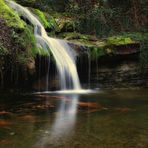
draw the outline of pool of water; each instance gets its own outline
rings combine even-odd
[[[94,93],[86,93],[82,94],[72,93],[46,93],[24,94],[20,95],[8,94],[0,94],[0,148],[148,148],[148,91],[146,90],[121,90],[107,91],[99,90]]]

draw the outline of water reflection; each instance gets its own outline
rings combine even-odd
[[[121,147],[125,147],[129,148],[137,146],[142,147],[148,147],[148,93],[147,88],[146,90],[106,91],[96,94],[88,94],[70,95],[61,93],[47,94],[42,94],[27,96],[16,95],[8,94],[4,95],[0,94],[0,148],[47,148],[74,148],[78,147],[81,148],[85,147],[89,148],[93,147],[98,148],[110,147],[109,148]]]
[[[50,126],[50,130],[48,126],[49,131],[46,131],[46,137],[45,135],[42,137],[37,145],[37,147],[41,147],[39,148],[45,147],[51,145],[57,145],[58,143],[58,141],[64,141],[70,136],[68,135],[72,135],[72,132],[75,126],[77,112],[77,108],[79,99],[79,95],[77,94],[67,94],[63,96],[62,95],[61,100],[59,106],[56,113],[54,123],[53,121],[51,128]]]
[[[76,119],[77,108],[78,102],[78,95],[65,95],[65,97],[62,101],[59,108],[57,113],[56,116],[55,120],[52,127],[52,132],[51,136],[55,138],[59,136],[65,137],[64,136],[68,135],[68,134],[74,127]]]

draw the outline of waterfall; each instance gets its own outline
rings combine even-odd
[[[13,1],[6,0],[6,1],[10,7],[16,11],[25,18],[30,21],[30,22],[34,27],[34,33],[37,43],[38,46],[44,48],[44,50],[50,50],[56,62],[56,65],[58,72],[60,80],[61,90],[72,89],[78,90],[81,89],[81,88],[78,75],[75,61],[76,59],[76,55],[74,51],[71,48],[66,41],[49,37],[45,29],[38,19],[26,8],[18,4]]]

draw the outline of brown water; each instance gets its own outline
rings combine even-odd
[[[63,94],[21,95],[7,94],[0,94],[0,148],[148,148],[148,94],[147,90],[121,90],[119,91],[98,91],[97,93],[89,94],[69,94],[65,95]]]

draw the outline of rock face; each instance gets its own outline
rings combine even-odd
[[[120,47],[118,45],[118,48],[114,54],[112,53],[108,53],[98,58],[94,59],[93,60],[89,54],[90,50],[88,47],[72,43],[70,43],[70,46],[76,50],[78,56],[77,65],[79,76],[82,84],[86,85],[87,88],[89,84],[93,87],[106,88],[110,89],[119,88],[148,87],[148,69],[142,70],[140,64],[140,57],[139,44],[132,45],[135,48],[131,48],[131,43],[128,47],[128,45],[124,46],[131,52],[120,52],[122,51]],[[50,60],[49,80],[49,90],[53,90],[57,89],[58,81],[58,77],[56,76],[55,69],[54,60]],[[41,67],[37,66],[40,63],[36,64],[36,72],[37,71],[39,71],[39,67],[43,69],[40,69],[41,73],[41,77],[43,78],[48,75],[47,74],[47,65],[43,63],[47,63],[48,62],[40,62],[41,66]],[[39,80],[43,81],[38,84],[34,83],[35,88],[40,85],[40,89],[41,89],[45,90],[47,77],[46,79],[41,79]],[[44,56],[42,60],[43,61],[45,61]],[[38,59],[35,63],[39,62]],[[124,50],[123,47],[122,45],[122,49]]]
[[[96,68],[92,68],[91,79],[92,82],[99,84],[100,87],[103,88],[121,88],[140,87],[148,87],[148,79],[147,74],[148,76],[148,70],[143,71],[140,67],[139,57],[139,53],[134,53],[136,54],[130,54],[125,56],[121,55],[105,58],[105,61],[103,58],[98,61],[98,67]]]
[[[79,57],[78,69],[82,83],[88,83],[93,84],[94,87],[105,88],[110,88],[108,89],[115,88],[120,88],[141,87],[148,87],[148,76],[147,78],[148,73],[148,69],[142,69],[140,64],[140,44],[138,43],[134,43],[130,44],[114,46],[113,49],[115,50],[110,50],[111,47],[106,48],[106,53],[100,57],[96,58],[95,59],[90,56],[89,57],[89,52],[90,51],[86,52],[86,47],[84,51],[82,50],[83,48],[79,50],[76,47],[76,51],[79,51],[80,59]]]

